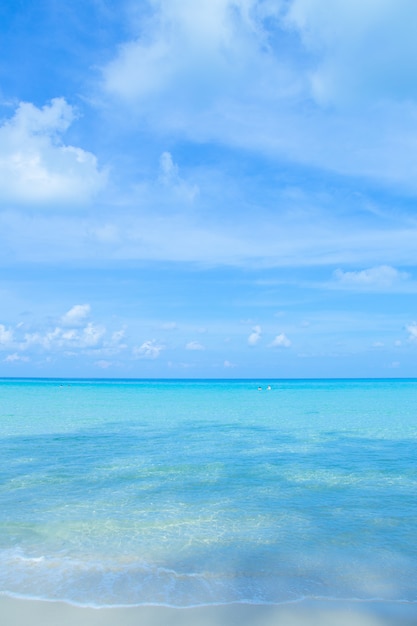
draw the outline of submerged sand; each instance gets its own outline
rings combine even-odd
[[[394,604],[382,602],[362,603],[330,602],[312,601],[280,606],[242,604],[188,608],[146,607],[101,608],[97,609],[74,606],[61,602],[51,602],[11,598],[3,595],[0,599],[0,622],[2,626],[417,626],[417,604]]]

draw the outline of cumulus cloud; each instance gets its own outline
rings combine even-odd
[[[288,348],[291,346],[291,342],[287,336],[283,333],[277,335],[271,343],[269,347],[278,348]]]
[[[257,325],[253,327],[252,332],[249,336],[248,339],[248,343],[250,346],[254,346],[260,341],[262,333],[261,326]]]
[[[388,265],[382,265],[375,267],[358,271],[344,271],[338,268],[334,273],[334,277],[338,286],[354,289],[372,288],[375,289],[386,289],[401,284],[410,279],[410,274],[406,272],[402,272]]]
[[[61,137],[75,119],[74,109],[62,98],[56,98],[41,108],[27,102],[21,102],[12,118],[6,121],[0,128],[0,199],[11,204],[53,206],[69,203],[79,205],[89,201],[105,184],[105,174],[99,170],[96,157],[91,153],[80,148],[64,144]]]
[[[191,341],[187,343],[185,347],[186,350],[197,351],[201,351],[205,350],[205,348],[202,344],[197,341]]]
[[[91,311],[91,308],[89,304],[77,304],[72,307],[69,311],[67,311],[61,319],[63,325],[68,326],[77,326],[82,323],[89,315]]]
[[[26,349],[33,346],[39,346],[45,350],[53,350],[65,348],[73,349],[75,348],[82,349],[93,348],[98,346],[106,333],[106,327],[89,322],[87,325],[81,328],[72,328],[68,329],[56,326],[54,329],[43,333],[38,332],[30,333],[25,333],[24,340],[20,345],[21,349]]]
[[[78,341],[76,345],[79,347],[92,347],[97,345],[104,336],[106,332],[106,328],[101,325],[96,325],[90,322],[82,331],[79,337]]]
[[[85,318],[90,314],[90,305],[75,305],[64,315],[60,318],[61,322],[59,325],[49,325],[44,323],[37,328],[28,323],[19,323],[13,328],[8,329],[0,323],[0,349],[7,349],[15,351],[7,358],[7,362],[27,361],[30,355],[50,353],[56,355],[74,356],[81,355],[110,356],[121,352],[128,347],[123,341],[125,333],[123,328],[110,333],[104,325],[89,321]]]
[[[140,347],[135,347],[132,352],[134,357],[137,358],[155,359],[159,357],[161,351],[165,349],[165,346],[161,345],[155,340],[148,340],[143,343]]]

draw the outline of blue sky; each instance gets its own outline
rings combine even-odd
[[[185,377],[403,377],[417,375],[417,77],[416,3],[412,0],[193,0],[19,0],[3,0],[0,10],[0,376]]]

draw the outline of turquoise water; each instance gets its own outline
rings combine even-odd
[[[151,604],[182,606],[233,602],[278,603],[310,598],[370,599],[417,602],[417,380],[371,381],[144,381],[4,380],[0,381],[0,592],[31,597],[57,599],[93,606]]]

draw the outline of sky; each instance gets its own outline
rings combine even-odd
[[[417,373],[417,53],[416,0],[203,0],[2,0],[0,10],[0,377],[200,378],[416,377]]]

